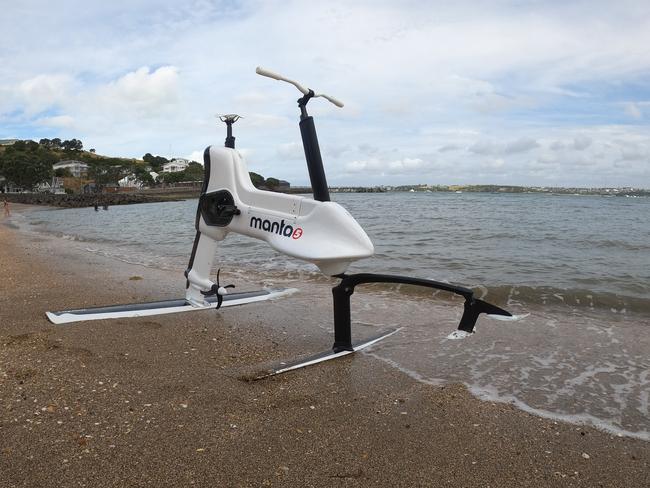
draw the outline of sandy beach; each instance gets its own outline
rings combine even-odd
[[[298,353],[318,352],[333,341],[328,331],[317,328],[307,335],[292,312],[310,301],[299,293],[276,303],[186,314],[54,326],[47,321],[44,311],[182,297],[182,270],[173,273],[124,263],[65,247],[65,242],[25,234],[0,223],[0,487],[167,486],[286,486],[307,487],[336,486],[589,487],[650,487],[650,443],[600,432],[592,428],[534,417],[508,404],[481,402],[460,385],[435,387],[417,382],[385,363],[362,353],[262,381],[246,381],[246,372],[260,365],[296,357]]]

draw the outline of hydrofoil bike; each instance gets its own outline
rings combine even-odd
[[[307,105],[313,98],[323,98],[341,109],[344,105],[335,98],[304,87],[300,83],[259,67],[255,71],[260,75],[288,83],[296,87],[304,95],[297,101],[300,112],[299,125],[314,199],[296,195],[290,195],[257,189],[251,181],[245,161],[235,147],[233,126],[240,116],[232,114],[220,117],[228,129],[224,147],[210,146],[204,152],[204,178],[195,219],[196,233],[185,277],[185,298],[174,300],[51,312],[47,312],[48,319],[56,325],[82,321],[149,316],[213,309],[272,300],[291,294],[295,289],[264,290],[234,293],[230,291],[233,285],[221,286],[218,271],[215,284],[210,277],[218,244],[232,232],[264,241],[277,251],[297,259],[315,264],[321,272],[340,281],[333,289],[334,343],[330,350],[307,359],[281,365],[263,376],[277,374],[349,354],[374,344],[394,334],[397,330],[391,329],[359,342],[352,342],[350,300],[357,286],[372,283],[390,283],[411,285],[446,291],[464,297],[464,309],[458,328],[460,334],[472,334],[479,314],[512,317],[509,312],[475,297],[472,289],[452,284],[414,277],[369,273],[346,274],[350,263],[374,255],[374,246],[366,233],[346,209],[331,201],[313,117],[307,113]]]

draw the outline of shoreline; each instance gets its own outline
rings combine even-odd
[[[0,195],[0,199],[4,198],[14,205],[26,205],[38,207],[65,208],[79,208],[92,207],[96,204],[100,206],[106,205],[110,206],[121,205],[128,205],[146,203],[154,203],[176,201],[193,198],[198,198],[198,194],[187,192],[179,192],[157,193],[127,192],[123,193],[79,194],[23,193],[10,193]]]
[[[296,356],[296,351],[318,351],[331,341],[330,330],[313,327],[308,335],[291,320],[291,312],[310,308],[310,297],[300,295],[264,305],[172,316],[97,322],[58,327],[49,324],[42,313],[46,310],[176,297],[183,289],[176,273],[120,263],[99,255],[82,255],[72,249],[54,248],[46,241],[0,225],[0,262],[3,268],[0,340],[0,387],[2,391],[0,481],[11,486],[145,485],[149,481],[158,486],[198,485],[267,486],[437,486],[450,481],[465,486],[641,486],[649,482],[650,443],[606,434],[591,427],[566,424],[529,415],[510,405],[480,401],[459,384],[436,387],[417,382],[372,356],[360,354],[263,381],[247,383],[237,379],[251,367]]]
[[[97,201],[99,205],[129,205],[145,203],[154,203],[178,201],[200,198],[200,189],[194,188],[179,187],[172,188],[111,193],[91,194],[14,193],[4,193],[0,195],[11,203],[41,206],[50,206],[54,208],[75,208],[92,207]],[[502,191],[498,189],[483,189],[477,190],[470,187],[460,190],[430,190],[415,186],[410,190],[388,190],[377,187],[330,187],[331,194],[368,193],[383,193],[387,194],[402,193],[431,193],[452,195],[460,193],[475,194],[526,195],[597,197],[613,197],[646,198],[650,197],[650,190],[642,189],[638,191],[621,192],[617,189],[616,193],[594,192],[574,192],[570,189],[563,191],[533,191],[529,190],[513,191]],[[289,189],[278,191],[279,193],[296,194],[311,196],[311,189],[304,187],[295,187]]]

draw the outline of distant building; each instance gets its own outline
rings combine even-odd
[[[277,187],[278,190],[281,191],[289,190],[290,188],[290,183],[287,181],[283,180],[279,180],[279,183]]]
[[[95,183],[94,182],[90,182],[80,186],[80,192],[85,194],[89,194],[96,193],[97,191],[97,187]]]
[[[138,189],[142,188],[142,185],[133,174],[130,174],[119,180],[118,183],[119,186],[125,188],[134,188]]]
[[[130,188],[141,189],[147,186],[140,181],[139,181],[135,175],[135,174],[131,173],[118,181],[118,185],[123,188]],[[151,171],[148,172],[152,178],[155,184],[159,176],[158,173]]]
[[[170,173],[183,171],[187,168],[190,163],[190,161],[186,159],[182,158],[173,158],[170,162],[163,165],[162,172],[166,173]]]
[[[80,161],[70,160],[66,160],[60,162],[53,165],[53,170],[55,171],[58,169],[68,169],[72,175],[77,178],[84,177],[88,176],[88,170],[89,166],[85,163]]]
[[[25,191],[22,187],[19,187],[8,181],[7,181],[5,177],[1,176],[0,177],[0,192],[5,193],[17,193]]]
[[[54,176],[50,182],[43,182],[37,186],[37,192],[44,192],[58,194],[65,194],[64,185],[64,178]]]

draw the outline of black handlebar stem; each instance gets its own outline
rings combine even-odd
[[[314,97],[315,93],[313,90],[309,89],[308,93],[306,94],[297,101],[299,106],[301,110],[301,120],[305,119],[309,116],[306,110],[306,106],[310,99]]]
[[[315,94],[310,88],[307,94],[297,100],[301,113],[299,125],[312,189],[315,201],[330,201],[329,189],[327,183],[313,117],[309,116],[306,109],[306,105]]]
[[[235,149],[235,138],[232,134],[232,125],[242,117],[236,114],[226,114],[224,115],[218,115],[219,119],[226,124],[227,128],[227,136],[225,140],[225,147]]]
[[[226,121],[227,129],[227,136],[225,140],[225,147],[231,148],[234,149],[235,147],[235,138],[232,134],[232,121]]]

